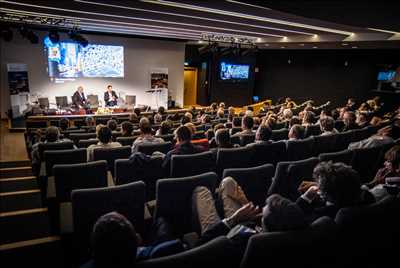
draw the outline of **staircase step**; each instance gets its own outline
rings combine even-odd
[[[48,236],[35,239],[0,245],[0,251],[2,266],[2,268],[15,267],[37,267],[46,268],[61,267],[69,267],[65,262],[60,237],[56,236]]]
[[[36,239],[44,237],[50,236],[50,228],[48,212],[47,208],[37,208],[39,209],[34,209],[19,211],[13,211],[4,213],[0,213],[0,230],[2,230],[2,234],[0,237],[0,245],[13,243],[21,241]]]
[[[25,210],[29,209],[40,208],[42,205],[41,195],[40,190],[25,190],[27,191],[4,192],[0,193],[0,212],[7,212],[19,210]]]
[[[26,176],[28,177],[24,177],[6,178],[0,179],[0,192],[13,192],[18,191],[33,190],[38,189],[38,185],[36,179],[36,177],[32,176]]]
[[[23,167],[31,166],[31,161],[28,159],[24,160],[14,161],[0,161],[0,169],[4,168],[8,168]]]
[[[23,167],[4,168],[1,168],[0,171],[0,178],[4,178],[21,177],[32,176],[32,168],[27,166],[25,166]]]

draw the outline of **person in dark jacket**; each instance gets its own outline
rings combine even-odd
[[[113,90],[111,85],[109,85],[107,86],[107,90],[104,94],[104,101],[106,106],[115,106],[117,105],[117,101],[118,97],[115,91]]]
[[[84,94],[84,90],[82,86],[80,86],[76,89],[78,90],[73,94],[72,99],[73,106],[74,106],[77,108],[85,108],[87,104],[87,102],[86,98]]]

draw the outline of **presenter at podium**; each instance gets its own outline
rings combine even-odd
[[[86,108],[87,106],[87,101],[84,94],[84,90],[82,86],[80,86],[76,89],[78,90],[73,94],[72,98],[73,106],[80,109],[82,108]]]
[[[104,94],[104,101],[106,106],[115,106],[117,105],[117,101],[118,97],[115,91],[112,90],[112,86],[110,85],[107,86],[107,90]]]

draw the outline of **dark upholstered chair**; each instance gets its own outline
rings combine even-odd
[[[336,134],[336,143],[335,147],[337,151],[339,151],[347,149],[352,140],[353,134],[351,131],[347,131],[345,132],[344,132]]]
[[[347,149],[342,151],[329,153],[324,153],[319,155],[319,160],[322,162],[331,161],[336,162],[340,162],[350,165],[353,158],[353,151],[351,150],[347,150]]]
[[[147,155],[151,155],[152,153],[157,151],[165,154],[169,152],[172,148],[172,143],[170,142],[162,142],[164,143],[150,144],[139,144],[137,147],[137,151],[140,152],[141,152]]]
[[[267,232],[254,235],[250,238],[244,255],[240,267],[245,268],[261,267],[259,263],[267,263],[269,267],[294,267],[298,268],[323,267],[337,267],[338,258],[335,246],[335,238],[337,231],[337,227],[333,221],[326,216],[315,221],[311,226],[304,230],[281,232]],[[311,257],[311,259],[305,256]]]
[[[317,156],[320,154],[325,153],[330,153],[336,151],[336,134],[331,134],[333,135],[324,135],[314,136],[314,155]]]
[[[154,137],[162,138],[165,142],[171,142],[173,144],[176,142],[174,141],[175,135],[173,134],[166,134],[164,135],[159,135]]]
[[[237,246],[233,244],[231,240],[225,236],[220,236],[201,246],[185,251],[181,253],[165,257],[151,259],[137,263],[136,267],[141,268],[167,268],[171,267],[178,268],[184,268],[191,267],[195,268],[214,267],[238,267],[241,259],[241,255],[237,253]]]
[[[132,223],[135,228],[135,230],[143,236],[144,232],[144,216],[145,194],[145,184],[140,181],[119,186],[102,188],[90,189],[73,190],[71,195],[72,209],[74,228],[75,245],[82,249],[79,251],[88,257],[90,241],[90,237],[93,227],[93,226],[100,216],[110,212],[116,211],[124,216]]]
[[[351,166],[359,173],[362,184],[370,181],[374,178],[377,171],[379,167],[381,154],[383,148],[384,147],[380,146],[378,147],[353,149],[353,157],[351,162]]]
[[[193,140],[200,139],[204,139],[206,138],[205,133],[204,131],[197,131],[193,134],[192,138]]]
[[[276,141],[288,140],[288,136],[289,130],[285,128],[283,128],[276,130],[272,130],[271,140]]]
[[[113,176],[114,172],[114,166],[115,160],[120,159],[128,159],[131,154],[131,147],[129,146],[121,146],[123,147],[107,148],[98,148],[94,149],[93,153],[93,157],[94,161],[102,160],[106,160],[108,164],[108,169],[111,173]]]
[[[164,172],[162,168],[163,158],[158,156],[152,156],[148,162],[144,162],[140,164],[128,159],[120,159],[115,161],[115,181],[116,185],[121,185],[133,182],[140,181],[144,181],[146,185],[146,197],[147,201],[154,200],[155,198],[156,184],[157,180],[164,178]]]
[[[224,148],[218,149],[216,162],[217,168],[217,174],[221,177],[224,169],[229,168],[244,168],[252,166],[253,153],[254,154],[253,148],[245,146],[247,147],[234,148],[226,149]]]
[[[78,144],[78,148],[87,148],[91,145],[94,145],[98,143],[100,141],[97,139],[92,139],[88,140],[79,140]]]
[[[96,133],[71,133],[69,136],[69,138],[73,141],[75,145],[78,145],[78,142],[81,140],[86,140],[94,138],[97,138]]]
[[[136,140],[137,136],[133,137],[133,136],[131,137],[118,137],[116,138],[116,142],[118,142],[123,146],[132,146],[134,141]]]
[[[69,129],[64,131],[60,131],[60,134],[63,135],[64,138],[69,138],[70,134],[79,133],[86,133],[86,130],[84,129],[79,129],[69,128]]]
[[[63,150],[73,149],[75,147],[73,147],[74,145],[72,141],[66,141],[62,142],[54,142],[44,143],[40,143],[38,148],[40,157],[43,162],[43,155],[44,151],[48,151]]]
[[[73,231],[71,208],[71,191],[77,189],[83,189],[103,187],[107,186],[107,161],[96,161],[85,163],[77,164],[55,165],[53,168],[53,172],[55,180],[56,200],[59,206],[60,216],[60,229],[61,233],[68,233]]]
[[[265,206],[265,201],[271,184],[274,173],[274,166],[270,164],[265,164],[260,166],[249,168],[237,168],[225,169],[223,173],[223,179],[229,176],[233,178],[241,187],[249,200],[253,202],[255,205],[259,205],[261,207]]]
[[[398,242],[400,239],[400,217],[398,212],[400,211],[400,202],[399,197],[389,196],[376,203],[366,206],[343,208],[338,211],[335,220],[341,231],[341,235],[337,238],[340,245],[338,254],[341,254],[345,260],[347,267],[385,267],[397,262],[398,246]],[[377,252],[383,252],[383,256],[376,258],[365,256],[375,256]]]
[[[364,127],[366,128],[352,130],[352,137],[351,142],[355,142],[360,141],[366,139],[370,136],[370,129],[368,127]]]
[[[278,162],[285,161],[287,160],[286,145],[287,144],[283,141],[278,141],[280,142],[272,142],[274,143],[266,142],[249,144],[248,146],[253,148],[254,153],[253,156],[254,156],[253,160],[255,165],[271,164],[275,166]]]
[[[210,151],[200,153],[187,155],[172,155],[171,162],[170,177],[181,177],[197,175],[202,174],[208,172],[215,172],[216,166],[216,162],[214,154]]]
[[[291,161],[295,161],[299,160],[306,159],[313,156],[314,144],[314,140],[313,136],[303,140],[288,140],[287,143],[287,152],[288,160]]]
[[[246,145],[254,142],[255,140],[255,134],[249,134],[245,135],[241,135],[239,136],[240,140],[240,146],[246,146]]]
[[[306,137],[317,136],[321,134],[321,132],[320,125],[313,125],[305,127],[305,137],[308,138]]]
[[[206,186],[212,193],[215,191],[217,180],[217,175],[212,172],[207,173],[195,176],[180,178],[175,178],[158,180],[156,188],[156,206],[154,218],[156,220],[161,217],[165,219],[170,224],[173,229],[173,232],[178,236],[188,233],[193,231],[192,220],[192,194],[194,189],[198,186]]]
[[[230,134],[231,136],[237,133],[242,131],[242,128],[240,127],[232,127],[230,130]]]
[[[295,202],[300,195],[298,188],[303,180],[312,180],[313,176],[313,169],[319,162],[318,158],[313,157],[308,159],[304,160],[289,162],[282,162],[278,163],[273,181],[271,186],[268,192],[268,195],[275,194],[279,194]]]
[[[340,120],[336,120],[334,126],[336,130],[341,131],[344,127],[344,122]]]

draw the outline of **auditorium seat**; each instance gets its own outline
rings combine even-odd
[[[137,136],[134,136],[130,137],[118,137],[116,138],[116,142],[118,142],[123,146],[132,146],[134,141],[137,139]]]
[[[155,200],[156,184],[157,180],[164,178],[164,171],[162,167],[163,158],[159,156],[152,156],[149,160],[141,163],[138,163],[132,160],[126,159],[119,159],[115,161],[115,185],[121,185],[133,182],[140,181],[140,180],[144,182],[146,186],[146,195],[147,201]]]
[[[192,139],[195,140],[200,139],[204,139],[206,138],[205,133],[204,131],[197,131],[193,134]]]
[[[170,177],[181,177],[197,175],[202,174],[208,172],[215,172],[216,168],[216,160],[214,154],[210,151],[200,153],[185,155],[172,155],[170,165],[171,163],[170,173]]]
[[[312,125],[305,127],[305,134],[304,134],[306,138],[308,137],[315,136],[313,137],[320,135],[321,133],[320,125],[319,124],[317,125]]]
[[[283,129],[287,127],[287,122],[278,122],[273,126],[272,130],[279,130]]]
[[[242,131],[242,128],[240,127],[232,127],[230,130],[230,134],[231,136],[237,133]]]
[[[64,138],[69,138],[69,135],[72,134],[83,133],[81,134],[86,133],[86,130],[84,129],[72,129],[70,128],[64,131],[60,131],[60,134],[63,135]]]
[[[352,131],[347,131],[341,133],[335,134],[336,136],[336,143],[335,147],[337,151],[346,150],[351,142],[353,134]]]
[[[94,225],[99,217],[107,213],[115,211],[125,216],[133,225],[136,231],[144,238],[144,218],[145,194],[145,184],[140,181],[119,186],[102,188],[88,189],[81,189],[73,190],[71,196],[74,233],[74,245],[79,248],[81,257],[89,257],[90,236]]]
[[[78,145],[78,142],[81,140],[85,140],[97,138],[96,133],[71,133],[70,135],[69,133],[69,138],[73,141],[75,145]]]
[[[352,134],[351,142],[357,142],[366,139],[370,136],[370,131],[367,127],[365,128],[352,130]]]
[[[341,120],[336,120],[334,125],[335,129],[339,131],[339,132],[343,130],[342,129],[344,128],[344,122]]]
[[[184,234],[195,231],[192,222],[192,194],[194,189],[199,186],[207,187],[212,193],[215,191],[216,185],[218,178],[216,174],[212,172],[208,172],[200,175],[180,178],[173,178],[158,180],[156,188],[156,205],[154,219],[156,220],[162,217],[173,229],[174,234],[178,237]]]
[[[246,145],[254,142],[255,140],[255,134],[244,134],[239,136],[240,140],[240,146],[246,146]]]
[[[297,161],[286,162],[282,162],[278,163],[275,173],[273,181],[268,191],[268,195],[275,194],[279,194],[295,202],[300,195],[298,188],[303,181],[313,181],[313,169],[319,162],[318,158],[313,157],[308,159]]]
[[[270,164],[265,164],[260,166],[248,168],[235,168],[225,169],[223,173],[223,178],[232,177],[240,185],[249,201],[251,201],[256,205],[263,207],[271,184],[274,173],[274,166]]]
[[[102,160],[106,160],[108,164],[108,169],[111,173],[114,178],[114,166],[115,160],[120,159],[128,159],[131,154],[131,147],[129,146],[121,146],[123,147],[107,148],[98,148],[94,149],[93,154],[93,160],[95,161]]]
[[[240,267],[247,268],[260,267],[260,263],[265,263],[265,267],[293,267],[300,268],[339,267],[338,263],[340,256],[338,256],[335,240],[338,231],[334,221],[327,217],[323,217],[316,220],[307,228],[303,230],[280,232],[267,232],[253,235],[249,240]]]
[[[347,165],[350,165],[353,158],[353,151],[347,149],[342,151],[329,153],[324,153],[319,155],[319,160],[322,162],[330,161],[337,162],[341,162]]]
[[[174,141],[175,135],[173,134],[167,134],[163,135],[156,135],[155,137],[161,138],[166,142],[171,142],[173,144],[175,143],[175,139]]]
[[[59,215],[60,231],[62,234],[66,233],[70,233],[73,231],[73,227],[71,205],[71,191],[77,189],[82,189],[103,187],[107,187],[107,162],[103,160],[104,161],[99,161],[77,164],[55,165],[53,168],[53,172],[55,180],[56,200],[59,211]]]
[[[230,239],[225,236],[220,236],[198,247],[174,255],[146,260],[136,264],[136,267],[141,268],[167,268],[171,267],[178,268],[184,268],[191,267],[195,268],[214,267],[220,266],[221,267],[238,267],[241,259],[241,255],[237,253],[237,247]]]
[[[286,144],[284,141],[277,141],[279,142],[268,143],[270,142],[257,143],[249,144],[248,146],[252,147],[254,151],[253,160],[254,165],[272,164],[272,165],[276,166],[277,163],[283,161],[287,161]]]
[[[314,155],[317,156],[320,154],[326,153],[330,153],[336,151],[336,134],[331,134],[333,135],[322,135],[314,136]]]
[[[140,152],[141,152],[147,155],[151,155],[152,153],[157,151],[165,154],[172,150],[172,143],[170,142],[161,142],[163,143],[149,144],[139,144],[137,147],[137,151]]]
[[[383,148],[384,147],[380,146],[378,147],[353,149],[353,157],[351,162],[351,166],[359,173],[360,177],[362,183],[366,183],[371,181],[375,176],[376,173],[379,168],[381,153]]]
[[[287,152],[288,160],[291,161],[295,161],[299,160],[306,159],[313,156],[314,144],[314,140],[313,136],[303,140],[288,140],[287,143]]]
[[[95,145],[100,141],[97,139],[91,139],[89,140],[79,140],[78,144],[78,148],[87,148],[91,145]]]
[[[252,161],[254,153],[253,147],[245,147],[235,148],[224,148],[218,149],[217,154],[216,162],[217,172],[218,176],[221,178],[224,169],[229,168],[244,168],[252,166]]]
[[[272,130],[271,140],[276,141],[288,140],[288,136],[289,130],[285,128],[282,128],[278,130]]]

